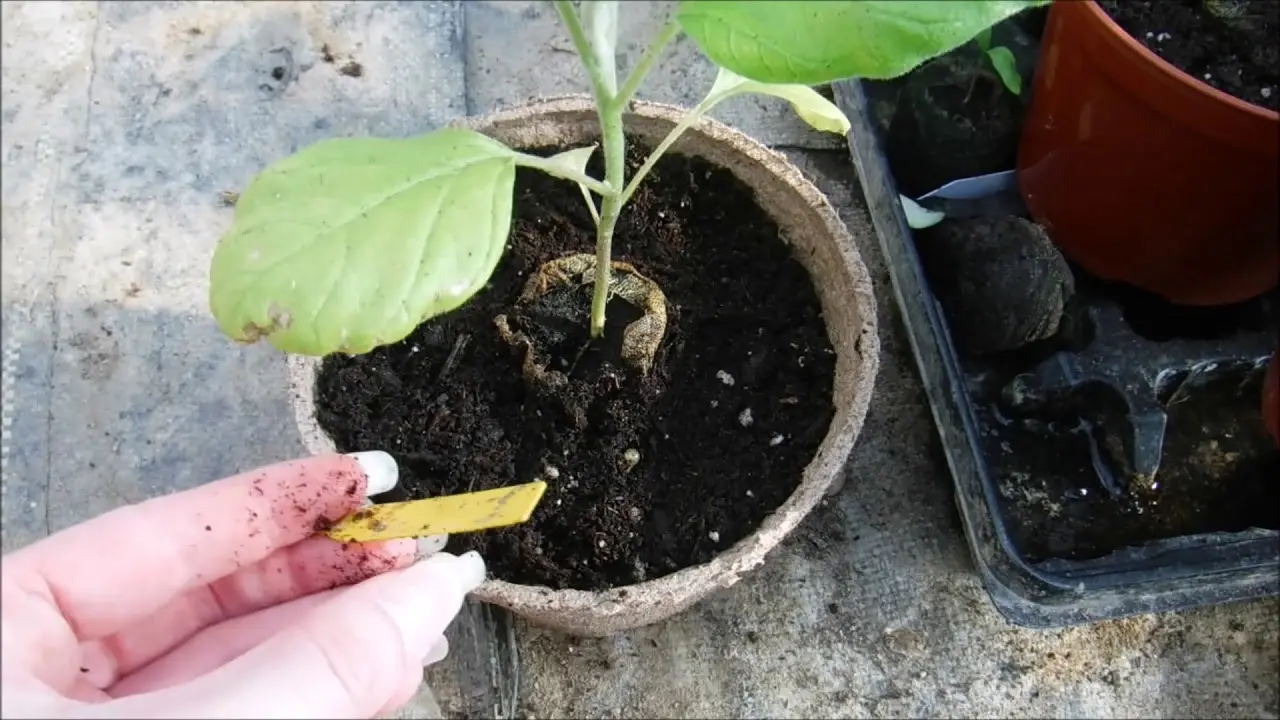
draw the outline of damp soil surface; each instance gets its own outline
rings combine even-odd
[[[450,537],[449,551],[480,550],[494,577],[518,583],[596,590],[652,579],[710,559],[755,530],[794,491],[830,424],[835,359],[811,282],[749,190],[728,172],[695,158],[668,154],[656,167],[623,213],[614,240],[614,255],[660,286],[669,304],[665,335],[647,375],[622,360],[621,335],[642,313],[620,297],[610,301],[608,329],[601,341],[590,341],[587,327],[590,287],[567,284],[533,302],[516,303],[528,278],[545,262],[593,249],[593,224],[577,186],[526,169],[517,172],[515,217],[508,249],[489,285],[460,310],[420,325],[406,340],[359,357],[333,356],[323,363],[317,383],[317,419],[342,451],[386,449],[400,461],[401,486],[379,502],[489,489],[544,479],[549,488],[530,522],[512,528]],[[566,382],[531,382],[523,365],[527,348],[504,342],[494,326],[498,315],[536,341],[539,359]],[[628,166],[634,171],[648,150],[631,139]],[[602,175],[598,152],[590,171]],[[565,148],[532,150],[548,156]]]
[[[1081,346],[1031,349],[966,363],[983,454],[990,465],[1001,512],[1013,543],[1029,561],[1093,559],[1158,540],[1210,533],[1231,533],[1255,528],[1280,529],[1280,451],[1266,430],[1260,407],[1267,357],[1259,352],[1275,345],[1276,298],[1263,297],[1237,307],[1195,308],[1160,307],[1132,291],[1091,279],[1075,269],[1079,303],[1086,308],[1102,301],[1117,302],[1132,333],[1120,339],[1080,331]],[[1093,343],[1125,342],[1134,366],[1151,368],[1149,375],[1157,380],[1148,390],[1122,390],[1116,379],[1098,376],[1054,390],[1037,387],[1032,370],[1041,362],[1054,363],[1053,352],[1080,352]],[[1158,469],[1152,477],[1134,468],[1130,406],[1142,392],[1165,414],[1166,424]],[[1161,363],[1181,343],[1216,342],[1223,353],[1216,358],[1175,365]],[[1260,354],[1240,352],[1246,344]]]
[[[1129,34],[1165,60],[1192,76],[1236,97],[1272,110],[1280,109],[1280,40],[1280,0],[1098,0],[1101,7]]]
[[[1237,532],[1253,528],[1280,529],[1280,452],[1266,433],[1259,409],[1263,367],[1258,361],[1244,360],[1205,364],[1173,373],[1162,386],[1159,398],[1168,415],[1162,462],[1154,479],[1125,471],[1116,428],[1123,425],[1124,402],[1119,393],[1098,385],[1080,387],[1058,412],[1035,418],[1007,419],[992,405],[978,408],[978,415],[988,427],[999,429],[986,435],[983,443],[996,471],[998,489],[1015,544],[1031,562],[1053,558],[1087,560],[1155,540],[1205,533]],[[1067,407],[1068,403],[1089,407],[1085,413]]]

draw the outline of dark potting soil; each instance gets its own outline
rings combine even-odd
[[[1067,262],[1040,225],[1016,216],[947,219],[938,225],[914,234],[915,244],[931,288],[942,307],[954,342],[962,354],[975,356],[1012,350],[1055,336],[1060,330],[1066,307],[1074,294],[1074,278]]]
[[[1252,360],[1219,362],[1176,373],[1161,385],[1159,399],[1168,416],[1162,462],[1154,480],[1126,470],[1119,444],[1124,423],[1124,398],[1113,387],[1089,382],[1052,401],[1038,416],[1012,420],[996,404],[977,405],[980,422],[995,431],[983,434],[984,451],[994,459],[999,494],[1015,544],[1031,562],[1054,558],[1085,560],[1159,539],[1213,532],[1236,532],[1252,528],[1280,528],[1280,453],[1264,429],[1259,403],[1264,366]],[[1119,489],[1109,488],[1101,480],[1100,467],[1113,476]]]
[[[1064,312],[1059,334],[1044,343],[966,362],[982,450],[991,467],[1001,509],[1014,545],[1031,562],[1053,559],[1088,560],[1160,539],[1259,528],[1280,529],[1280,451],[1264,429],[1260,399],[1266,359],[1232,345],[1231,339],[1271,333],[1276,324],[1274,299],[1265,296],[1231,307],[1183,308],[1126,285],[1100,281],[1072,266],[1077,295]],[[1115,361],[1153,370],[1155,401],[1168,418],[1157,472],[1152,476],[1134,467],[1130,402],[1141,410],[1145,387],[1126,389]],[[1081,380],[1070,385],[1037,380],[1037,369],[1059,352],[1084,354],[1074,361]],[[1226,343],[1217,359],[1187,363],[1178,359],[1181,342],[1215,340]],[[1100,334],[1092,313],[1114,303],[1132,335]],[[1126,349],[1118,356],[1092,354],[1094,344]]]
[[[831,422],[834,357],[811,280],[746,187],[727,171],[695,158],[670,154],[660,161],[621,215],[612,254],[659,284],[668,301],[668,327],[652,368],[645,377],[619,360],[621,330],[641,314],[621,298],[610,301],[605,339],[588,343],[589,286],[561,289],[536,302],[515,306],[525,281],[543,263],[573,253],[592,252],[594,227],[578,187],[533,171],[519,170],[510,244],[489,285],[461,309],[423,324],[402,342],[359,356],[332,356],[323,363],[317,382],[317,419],[343,452],[382,448],[396,456],[401,468],[400,487],[377,500],[390,501],[489,489],[544,479],[549,488],[530,521],[516,527],[450,537],[449,551],[480,550],[496,578],[559,588],[602,589],[656,578],[713,557],[750,533],[793,492]],[[522,376],[523,350],[502,342],[494,318],[504,314],[542,342],[552,369],[563,370],[570,382],[556,391],[534,386]],[[628,165],[633,172],[649,151],[631,140]],[[598,152],[590,171],[603,174]],[[546,156],[564,148],[533,151]]]
[[[1259,407],[1266,358],[1244,356],[1170,367],[1156,384],[1156,401],[1168,418],[1159,468],[1154,477],[1135,470],[1130,449],[1129,397],[1106,372],[1067,387],[1045,387],[1036,378],[1036,369],[1059,352],[1087,354],[1094,343],[1129,343],[1132,361],[1140,365],[1161,358],[1160,343],[1228,338],[1241,333],[1263,333],[1276,326],[1272,302],[1264,297],[1234,306],[1184,309],[1126,285],[1100,282],[1064,261],[1038,226],[1018,217],[950,219],[913,237],[932,290],[942,306],[952,340],[962,353],[981,430],[979,442],[992,470],[1001,510],[1014,545],[1032,562],[1054,559],[1087,560],[1156,540],[1205,533],[1241,531],[1250,528],[1280,528],[1280,453],[1266,431]],[[1090,311],[1114,302],[1134,337],[1098,337]],[[1089,359],[1079,358],[1081,368],[1091,367]]]
[[[1171,64],[1218,89],[1244,100],[1272,110],[1280,109],[1280,43],[1276,40],[1280,25],[1280,0],[1098,0],[1101,7],[1129,34]]]
[[[1020,99],[1005,88],[984,57],[975,53],[956,51],[933,61],[909,75],[902,85],[887,132],[885,151],[890,168],[901,192],[913,198],[955,180],[1010,169],[1015,165],[1022,110]]]

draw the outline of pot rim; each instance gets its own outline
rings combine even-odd
[[[834,397],[836,413],[815,455],[810,459],[792,493],[750,533],[705,562],[688,566],[660,577],[598,591],[550,588],[545,586],[514,583],[490,577],[472,593],[474,598],[544,618],[550,613],[594,618],[599,627],[581,628],[531,618],[533,622],[584,635],[602,635],[648,624],[614,617],[646,613],[646,609],[675,606],[672,615],[717,589],[727,588],[756,566],[811,512],[820,500],[841,487],[842,473],[866,417],[879,366],[879,343],[875,299],[870,274],[855,247],[851,234],[828,199],[787,158],[747,135],[704,115],[674,147],[698,133],[724,143],[732,138],[734,151],[763,166],[782,183],[802,191],[840,258],[841,266],[853,282],[847,303],[858,308],[859,327],[858,366],[849,374],[850,393],[842,404]],[[296,420],[306,448],[313,454],[338,452],[333,440],[319,427],[314,406],[314,373],[324,358],[287,355]],[[595,112],[595,103],[588,95],[570,94],[538,98],[479,116],[461,118],[449,124],[474,129],[526,120],[529,116]],[[688,112],[684,107],[633,99],[627,113],[675,124]],[[308,387],[298,387],[299,378],[312,378]],[[805,268],[816,286],[818,280]],[[833,333],[823,318],[827,334]]]
[[[1280,122],[1280,112],[1266,108],[1239,98],[1216,88],[1180,69],[1152,51],[1122,28],[1095,0],[1080,2],[1076,0],[1055,0],[1054,5],[1078,5],[1106,30],[1106,36],[1121,50],[1136,56],[1151,65],[1167,79],[1188,89],[1208,100],[1229,106],[1238,111],[1243,112],[1265,121]]]

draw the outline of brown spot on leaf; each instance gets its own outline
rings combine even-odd
[[[268,308],[268,324],[262,325],[251,322],[246,324],[241,330],[243,337],[240,342],[251,344],[278,331],[285,330],[291,326],[292,320],[291,313],[273,301]]]

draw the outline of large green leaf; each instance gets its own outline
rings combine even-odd
[[[408,139],[337,139],[320,142],[265,169],[238,199],[234,223],[216,248],[211,267],[210,306],[221,329],[234,339],[251,343],[265,336],[278,349],[298,354],[361,353],[402,339],[425,319],[457,308],[486,284],[503,252],[510,228],[516,154],[497,141],[469,130],[451,128]]]
[[[769,0],[683,0],[677,14],[678,23],[712,61],[747,78],[765,83],[817,85],[851,77],[885,79],[900,76],[926,61],[964,44],[980,31],[1028,7],[1047,4],[1050,0],[863,0],[841,1]]]

